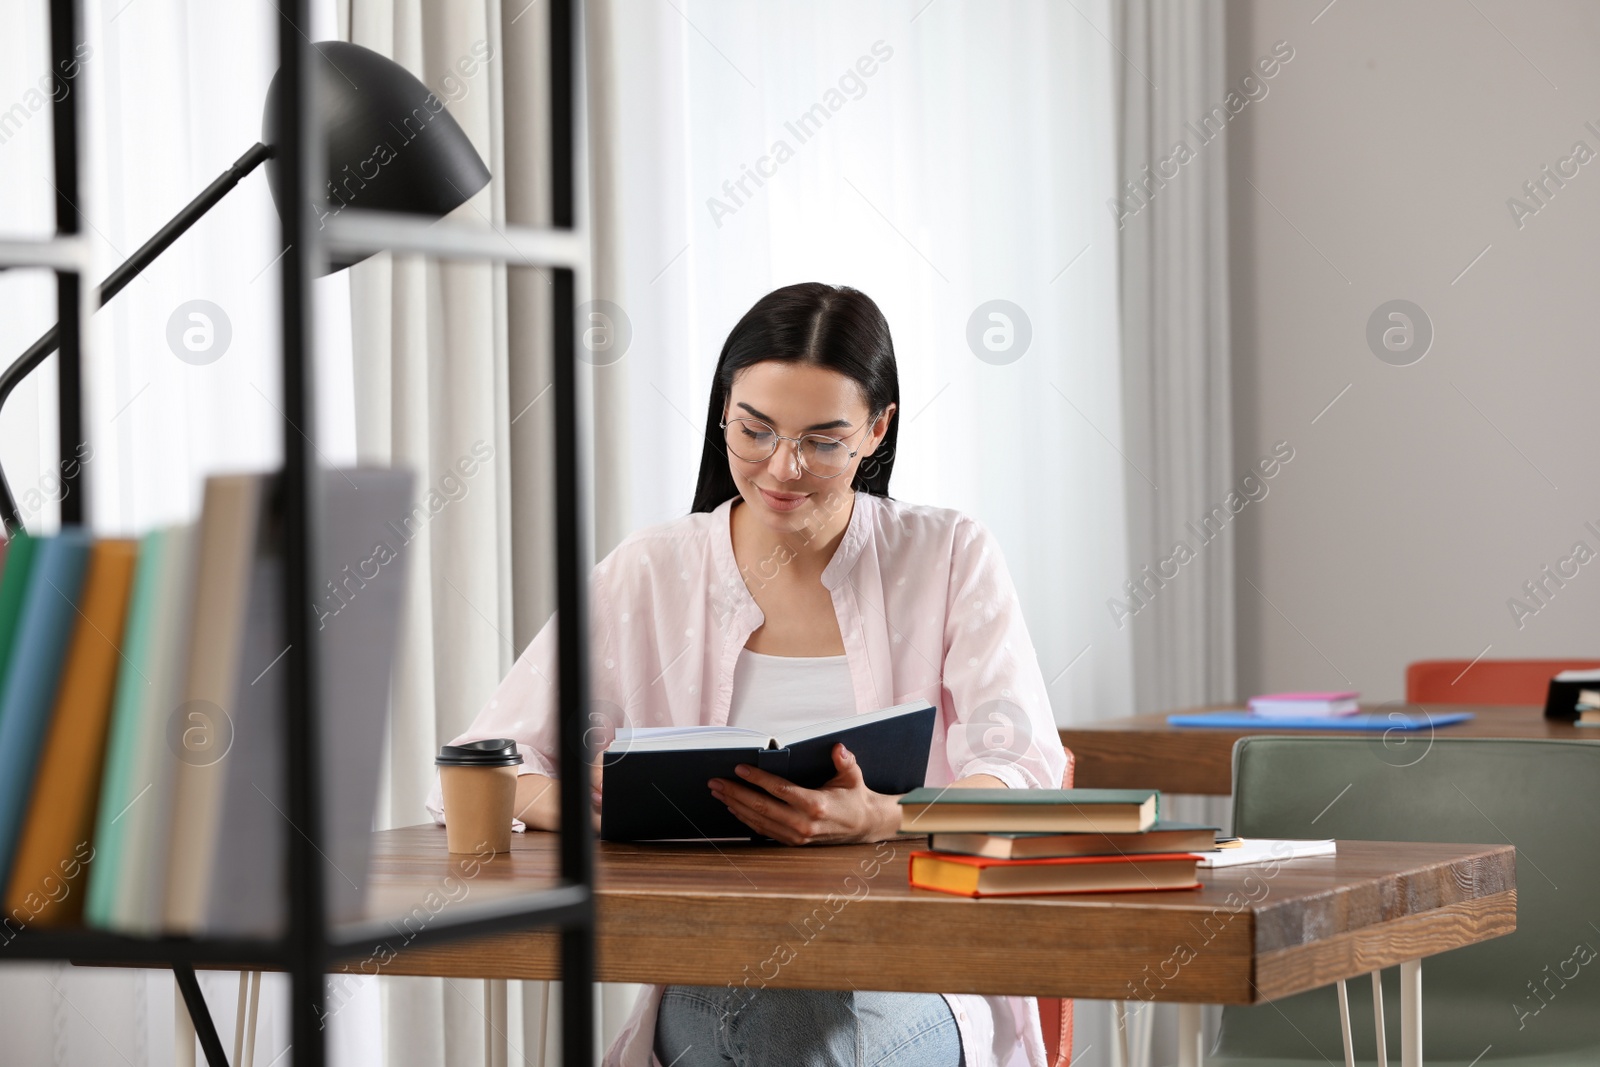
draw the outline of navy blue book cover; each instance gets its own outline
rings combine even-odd
[[[901,706],[892,717],[858,716],[865,721],[853,725],[850,718],[832,720],[813,728],[825,732],[790,740],[785,746],[771,747],[778,738],[752,738],[749,747],[703,747],[651,750],[646,739],[631,745],[623,735],[603,757],[601,840],[613,841],[729,839],[765,840],[732,815],[707,787],[712,777],[739,780],[733,768],[741,763],[758,766],[805,788],[818,788],[837,775],[831,755],[834,744],[842,743],[856,756],[868,788],[883,794],[902,794],[924,785],[936,711],[927,703]]]

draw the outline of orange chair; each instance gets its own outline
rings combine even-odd
[[[1545,704],[1550,679],[1558,672],[1571,669],[1600,669],[1600,660],[1481,660],[1427,660],[1410,663],[1406,671],[1406,702],[1413,704],[1539,705]]]
[[[1047,1067],[1070,1067],[1073,1047],[1073,1003],[1072,999],[1040,997],[1037,1003],[1043,1033]],[[1072,788],[1074,774],[1075,758],[1070,749],[1066,751],[1067,762],[1062,781],[1062,788]]]

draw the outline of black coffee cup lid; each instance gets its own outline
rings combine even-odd
[[[436,764],[442,766],[463,766],[494,767],[520,765],[524,760],[514,740],[506,738],[498,738],[470,742],[459,745],[446,745],[441,748]]]

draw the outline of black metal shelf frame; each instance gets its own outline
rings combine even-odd
[[[549,229],[509,226],[492,230],[447,222],[429,225],[411,217],[347,209],[324,228],[316,219],[322,151],[310,64],[319,60],[302,28],[309,25],[309,0],[279,2],[278,54],[287,92],[272,136],[285,202],[298,208],[284,213],[281,289],[284,469],[285,603],[315,604],[316,451],[301,428],[314,426],[312,281],[330,252],[394,251],[549,268],[552,278],[553,379],[561,824],[560,882],[554,887],[460,910],[428,927],[428,944],[533,925],[561,930],[563,1064],[590,1067],[594,1060],[594,873],[582,709],[587,706],[587,618],[583,561],[575,315],[576,271],[588,269],[585,237],[576,227],[577,0],[549,0],[552,224]],[[371,949],[393,931],[381,922],[329,929],[319,862],[324,840],[319,765],[317,661],[311,611],[286,611],[288,815],[299,833],[288,835],[289,909],[287,933],[281,940],[141,938],[87,930],[5,930],[0,959],[60,959],[92,964],[171,967],[188,1005],[209,1064],[225,1067],[225,1055],[194,976],[194,965],[288,970],[290,976],[292,1062],[303,1067],[322,1067],[326,1059],[323,1025],[326,972],[334,960]],[[53,102],[56,234],[52,240],[0,240],[0,267],[42,267],[55,271],[58,295],[59,456],[71,457],[83,439],[82,352],[90,306],[84,275],[90,260],[80,231],[80,92]],[[81,0],[50,0],[51,69],[68,70],[83,34]],[[61,524],[82,524],[87,519],[83,464],[62,464]]]

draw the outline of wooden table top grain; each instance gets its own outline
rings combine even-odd
[[[1063,744],[1075,754],[1075,785],[1085,788],[1140,788],[1180,794],[1232,795],[1232,748],[1239,738],[1259,735],[1388,738],[1388,744],[1427,744],[1430,729],[1394,733],[1271,729],[1270,725],[1249,729],[1171,727],[1164,712],[1073,726],[1059,731]],[[1362,711],[1383,714],[1393,711],[1414,714],[1469,710],[1476,716],[1470,721],[1436,727],[1430,733],[1438,738],[1551,739],[1600,741],[1600,729],[1579,727],[1571,723],[1544,719],[1541,706],[1425,706],[1394,704],[1364,705]],[[1235,704],[1183,709],[1182,713],[1243,710]]]
[[[1512,932],[1516,922],[1515,851],[1507,845],[1340,842],[1337,856],[1201,872],[1201,890],[972,900],[909,887],[908,856],[926,838],[860,845],[795,849],[774,845],[597,845],[598,978],[609,981],[1063,996],[1243,1004],[1266,1001]],[[538,832],[513,835],[512,851],[484,863],[446,853],[444,829],[428,825],[381,832],[374,838],[372,914],[397,917],[440,915],[455,902],[554,884],[558,838]],[[546,931],[521,931],[387,953],[381,974],[550,979],[559,977],[557,935]]]

